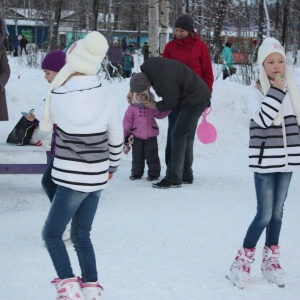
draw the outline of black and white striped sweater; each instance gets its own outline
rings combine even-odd
[[[288,172],[292,171],[300,166],[300,128],[297,123],[296,116],[289,95],[285,91],[272,87],[268,91],[265,97],[256,86],[251,86],[247,99],[247,103],[250,120],[249,162],[249,166],[252,171],[260,173],[283,172]],[[278,126],[273,125],[273,121],[279,113],[283,118],[282,124]]]
[[[106,92],[106,88],[101,86],[97,76],[74,76],[63,85],[52,92],[51,97],[50,110],[51,118],[57,126],[56,148],[52,176],[54,182],[59,185],[68,187],[75,190],[83,192],[90,192],[106,188],[108,180],[108,172],[115,172],[119,163],[122,152],[123,136],[123,130],[121,120],[118,113],[117,102]]]

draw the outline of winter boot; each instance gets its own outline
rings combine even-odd
[[[275,283],[280,287],[284,287],[284,284],[282,280],[285,274],[285,272],[280,265],[278,259],[280,255],[279,250],[279,246],[277,245],[271,245],[270,248],[266,246],[264,246],[263,251],[263,256],[261,266],[262,275],[271,282]]]
[[[102,295],[102,291],[104,291],[103,287],[100,285],[98,281],[94,282],[89,282],[83,283],[80,277],[79,279],[83,295],[85,300],[103,300]]]
[[[230,273],[231,274],[226,277],[231,280],[234,284],[235,285],[240,288],[244,288],[244,281],[249,281],[250,279],[251,264],[254,260],[255,248],[247,249],[249,248],[241,248],[238,252],[236,257],[232,264],[231,268],[230,269]]]
[[[79,284],[78,280],[74,277],[72,278],[62,279],[58,278],[54,279],[51,283],[53,283],[55,286],[57,290],[57,294],[58,294],[57,300],[83,300],[85,299],[81,290],[80,284]]]

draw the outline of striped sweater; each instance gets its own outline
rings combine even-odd
[[[57,124],[56,139],[56,148],[53,168],[52,171],[52,178],[55,183],[82,192],[91,192],[105,188],[108,181],[108,172],[115,172],[119,163],[122,151],[123,137],[123,131],[121,119],[119,117],[117,104],[115,100],[107,93],[106,88],[101,86],[97,76],[75,76],[70,79],[62,86],[54,90],[51,95],[50,112],[52,121]]]
[[[255,172],[262,173],[285,172],[290,172],[300,166],[300,129],[297,123],[295,113],[289,95],[285,91],[272,87],[270,88],[265,96],[261,93],[257,87],[252,86],[247,99],[248,110],[250,119],[249,164],[250,169]],[[278,126],[273,125],[273,120],[280,113],[283,118],[282,124]]]

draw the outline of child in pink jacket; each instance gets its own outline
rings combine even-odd
[[[160,119],[164,118],[171,112],[169,111],[161,112],[155,109],[146,108],[143,102],[149,99],[154,99],[154,95],[150,91],[150,86],[148,89],[140,93],[134,93],[132,102],[125,113],[123,123],[125,142],[124,142],[127,147],[133,137],[134,141],[132,148],[132,167],[130,179],[133,180],[141,179],[144,173],[145,161],[146,160],[148,167],[148,176],[146,179],[149,181],[153,181],[159,178],[161,169],[160,160],[158,154],[158,148],[157,137],[159,133],[159,129],[157,124],[155,118]]]

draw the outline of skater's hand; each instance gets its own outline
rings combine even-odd
[[[113,177],[113,173],[109,173],[108,176],[108,180],[111,180]]]
[[[35,120],[36,119],[34,114],[30,112],[29,113],[28,115],[24,115],[22,112],[23,116],[25,116],[27,120],[31,122]]]
[[[129,104],[132,104],[133,94],[134,93],[130,90],[128,93],[126,98]]]
[[[276,73],[275,79],[273,85],[275,87],[279,89],[282,89],[283,90],[285,85],[285,81],[282,74],[278,73],[277,75]]]

